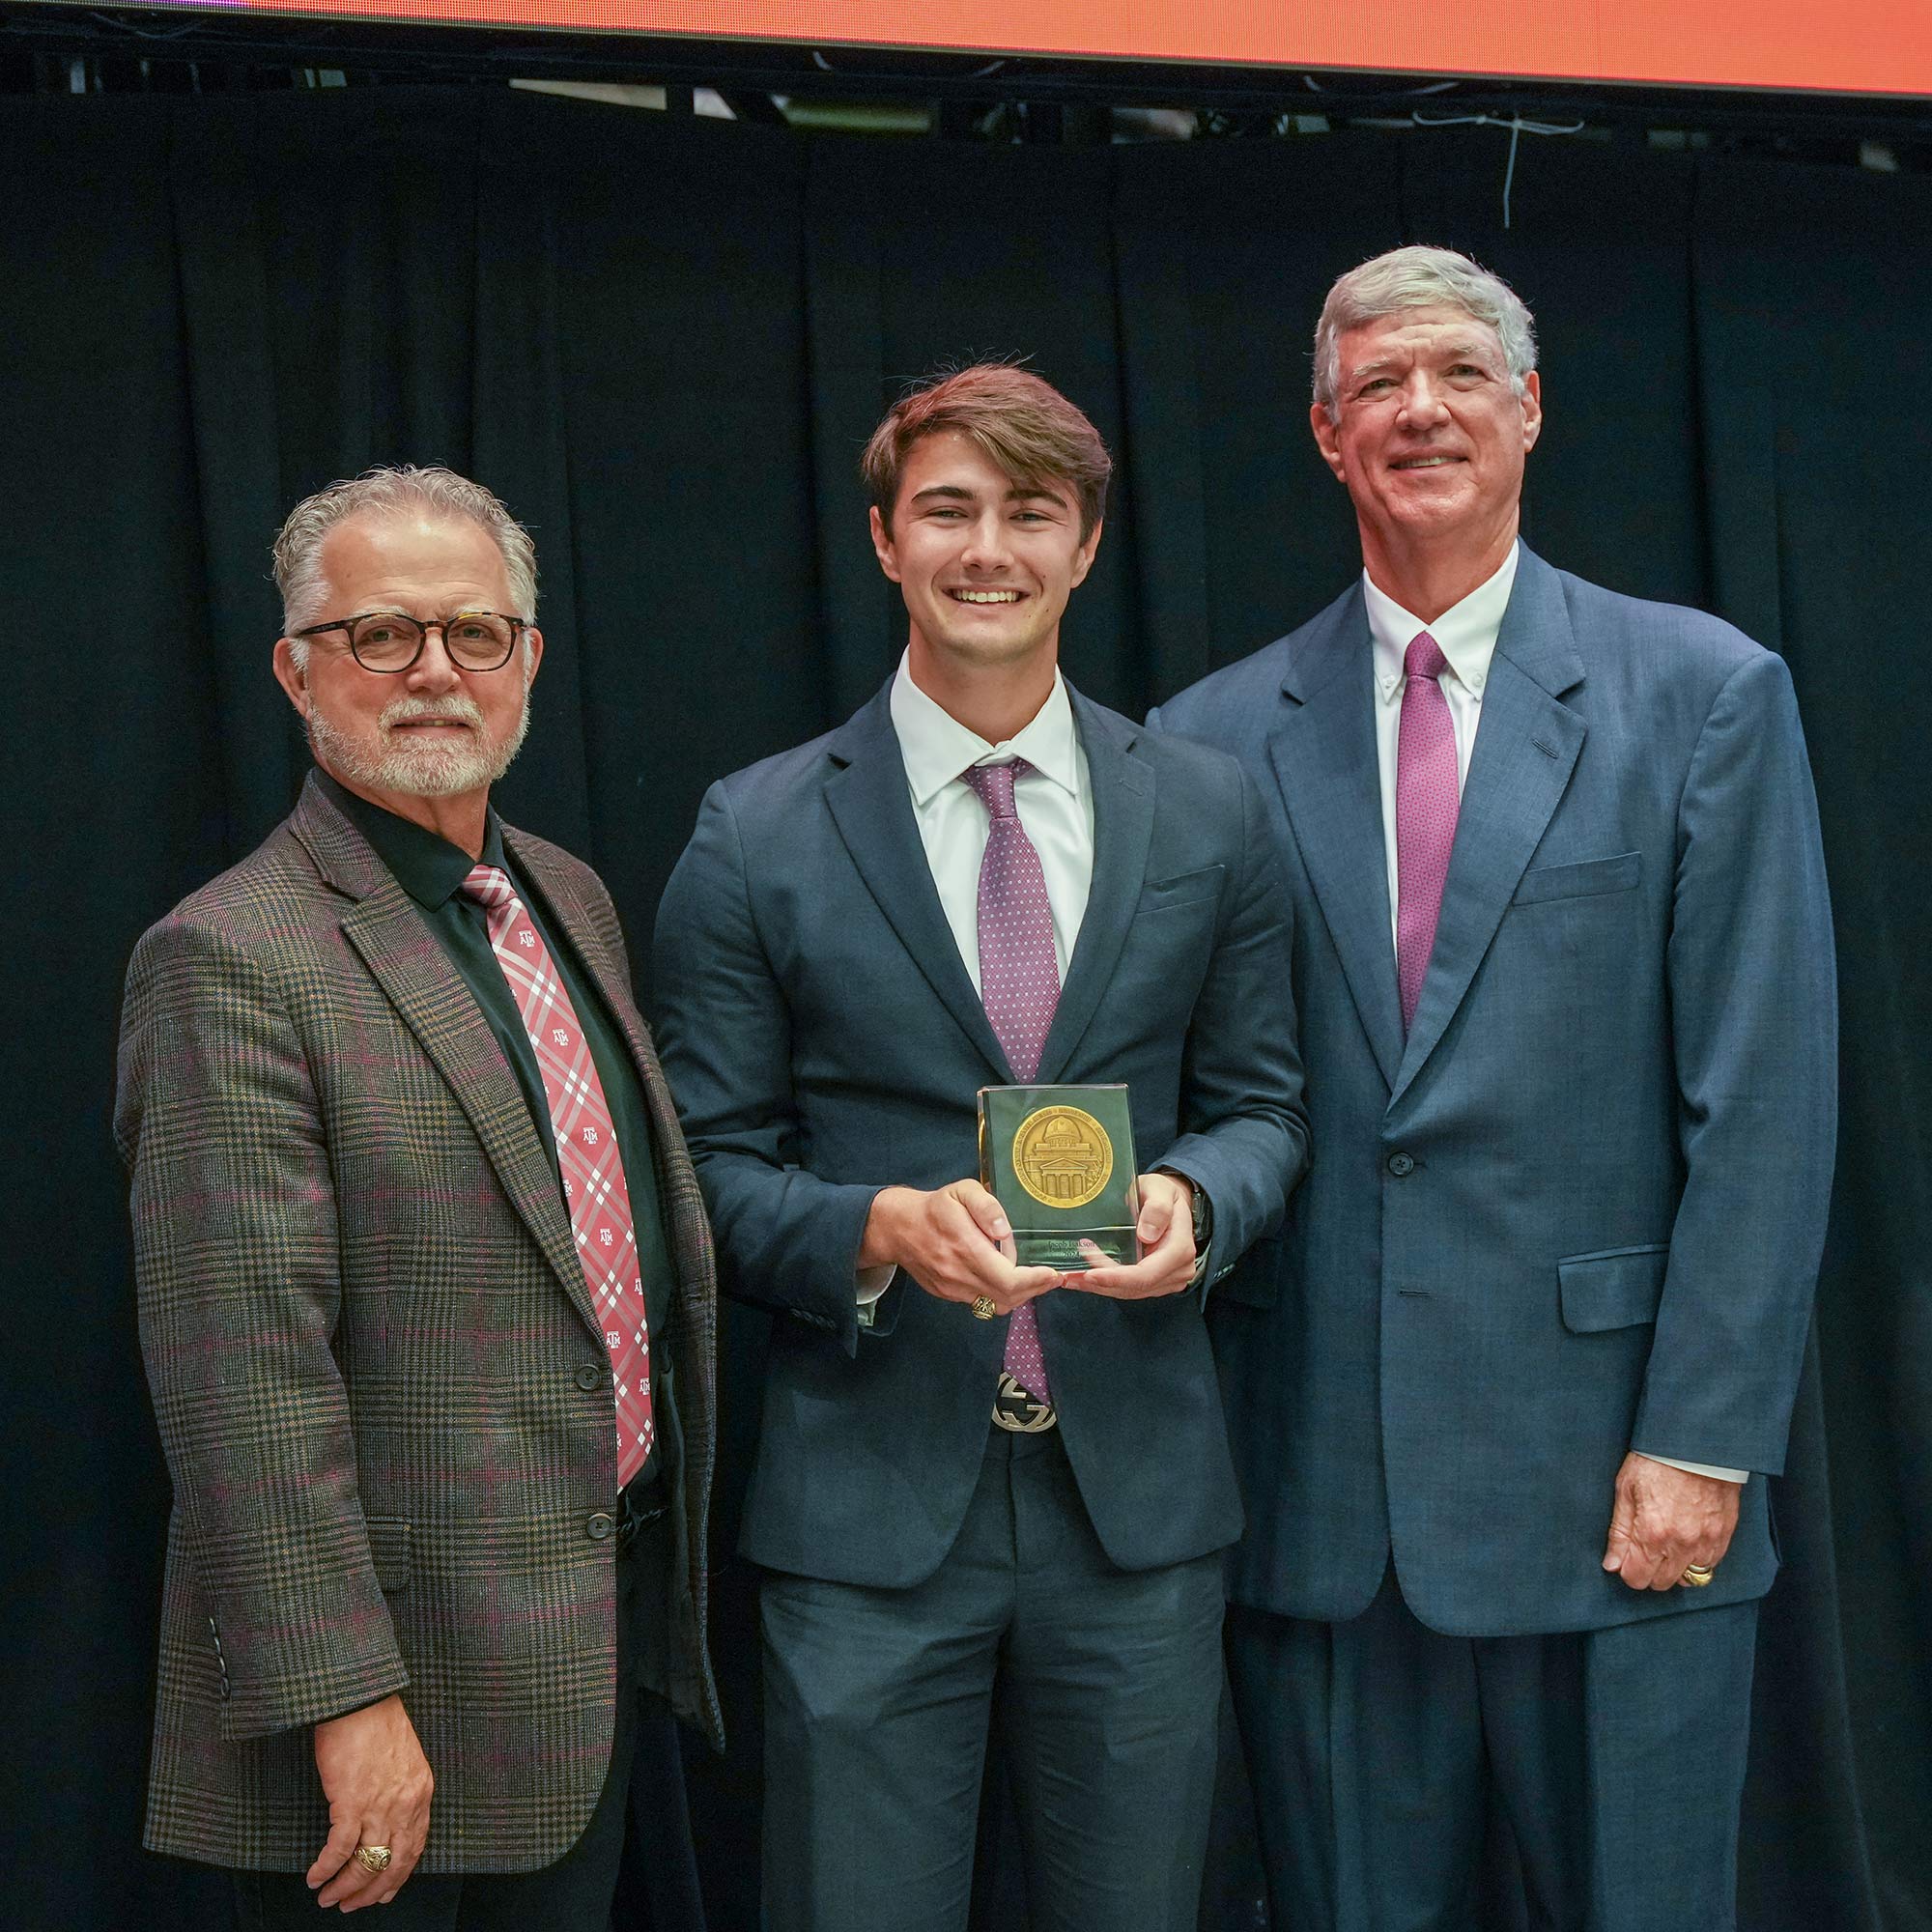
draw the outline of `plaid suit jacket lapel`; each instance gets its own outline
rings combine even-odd
[[[554,847],[504,824],[504,839],[543,900],[544,911],[567,936],[624,1033],[650,1118],[658,1188],[676,1290],[668,1343],[676,1377],[676,1412],[683,1447],[685,1568],[693,1621],[683,1631],[688,1655],[700,1656],[698,1634],[706,1627],[708,1592],[706,1565],[708,1508],[716,1456],[718,1328],[715,1252],[697,1180],[651,1036],[632,997],[621,929],[607,895],[592,887],[580,866],[559,864]],[[723,1717],[709,1670],[683,1664],[675,1646],[671,1662],[673,1686],[702,1711],[714,1744],[723,1739]]]
[[[708,1293],[714,1285],[715,1262],[709,1224],[667,1081],[653,1042],[636,1008],[623,960],[621,935],[608,907],[584,902],[568,876],[550,862],[550,846],[506,823],[502,834],[520,866],[541,891],[545,909],[566,934],[621,1028],[641,1085],[656,1150],[658,1178],[673,1264],[684,1287]]]
[[[358,833],[310,780],[305,786],[290,824],[328,883],[355,901],[340,923],[344,933],[454,1093],[473,1125],[510,1202],[529,1229],[566,1293],[601,1346],[604,1331],[590,1300],[558,1188],[520,1086],[475,1003],[404,890]]]

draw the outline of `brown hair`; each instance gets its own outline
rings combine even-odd
[[[894,405],[869,440],[861,460],[861,477],[889,532],[905,462],[915,444],[928,436],[953,431],[971,438],[1013,483],[1021,487],[1070,486],[1079,506],[1083,543],[1102,519],[1112,461],[1097,432],[1083,412],[1039,377],[1010,364],[981,363],[926,379]]]

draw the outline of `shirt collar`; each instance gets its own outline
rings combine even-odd
[[[915,683],[903,655],[890,694],[890,709],[916,808],[922,809],[948,783],[954,781],[970,766],[1020,757],[1077,799],[1080,795],[1076,730],[1065,683],[1056,668],[1052,691],[1034,718],[1014,736],[994,746],[955,719]]]
[[[1425,628],[1437,644],[1459,681],[1479,699],[1486,685],[1499,631],[1510,597],[1520,556],[1520,545],[1513,543],[1502,564],[1494,574],[1433,622],[1427,624],[1405,610],[1363,574],[1364,596],[1373,640],[1375,676],[1385,700],[1400,688],[1407,645]]]
[[[427,911],[442,907],[457,892],[476,863],[507,869],[499,822],[494,810],[487,812],[485,838],[480,862],[432,832],[352,792],[318,766],[316,776],[323,790],[361,833],[409,895]]]

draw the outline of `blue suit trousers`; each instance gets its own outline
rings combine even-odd
[[[1214,1777],[1221,1676],[1222,1566],[1215,1554],[1132,1573],[1114,1566],[1097,1542],[1058,1430],[1032,1436],[993,1433],[960,1536],[933,1577],[902,1591],[772,1573],[764,1584],[766,1760],[764,1850],[766,1932],[963,1932],[968,1921],[979,1806],[988,1736],[999,1740],[1017,1803],[1031,1932],[1195,1932]]]
[[[1228,1615],[1228,1663],[1259,1815],[1274,1932],[1483,1932],[1473,1907],[1488,1813],[1499,1807],[1518,1847],[1529,1924],[1539,1932],[1654,1932],[1665,1924],[1735,1932],[1736,1833],[1746,1768],[1757,1602],[1744,1602],[1585,1633],[1485,1638],[1450,1637],[1429,1630],[1406,1608],[1391,1569],[1367,1611],[1344,1623],[1312,1622],[1233,1605]]]

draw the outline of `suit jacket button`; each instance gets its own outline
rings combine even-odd
[[[586,1521],[586,1533],[592,1541],[606,1540],[613,1534],[616,1526],[614,1516],[609,1513],[599,1512],[591,1515]]]
[[[1405,1151],[1398,1151],[1390,1155],[1386,1163],[1389,1174],[1397,1178],[1406,1178],[1414,1171],[1415,1163],[1411,1155]]]
[[[608,1379],[608,1371],[602,1364],[586,1363],[576,1370],[575,1380],[580,1389],[590,1391],[605,1385]]]

